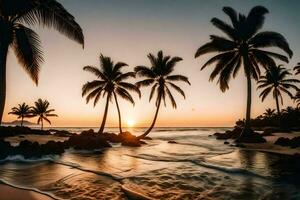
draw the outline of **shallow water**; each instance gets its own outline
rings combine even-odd
[[[0,179],[5,182],[16,186],[37,190],[53,196],[58,199],[85,199],[89,200],[98,199],[128,199],[127,193],[121,187],[125,188],[153,199],[190,199],[217,200],[248,199],[271,200],[300,199],[300,162],[291,157],[253,151],[243,150],[228,146],[208,135],[225,129],[219,128],[156,128],[151,134],[152,140],[147,141],[148,145],[138,148],[123,147],[115,144],[113,148],[93,152],[69,150],[61,156],[48,156],[38,160],[25,160],[19,156],[0,161]],[[143,129],[134,129],[129,131],[139,134]],[[69,131],[80,132],[81,128],[70,128]],[[169,144],[168,140],[174,140],[178,144]],[[18,138],[13,138],[13,142],[18,143]],[[114,128],[108,131],[114,132]]]

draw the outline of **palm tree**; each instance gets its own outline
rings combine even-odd
[[[185,99],[185,93],[180,87],[173,83],[173,81],[182,81],[187,83],[190,85],[188,78],[182,75],[171,75],[175,67],[178,62],[182,61],[182,58],[178,57],[164,56],[162,51],[159,51],[156,58],[152,53],[148,54],[148,58],[150,61],[151,65],[150,67],[144,66],[139,66],[135,67],[135,71],[139,76],[147,78],[143,80],[136,83],[137,87],[146,86],[152,86],[150,94],[149,100],[150,102],[156,92],[156,112],[152,123],[148,130],[143,134],[138,137],[140,139],[146,137],[154,127],[158,114],[162,99],[164,102],[165,107],[166,105],[166,95],[168,96],[172,104],[172,107],[176,109],[177,105],[175,99],[171,93],[170,88],[172,88],[182,95]]]
[[[241,138],[250,132],[251,106],[251,79],[259,80],[260,72],[260,67],[266,68],[269,66],[276,65],[274,59],[278,59],[288,63],[288,58],[284,55],[264,50],[261,48],[270,47],[277,47],[283,50],[291,57],[293,53],[290,49],[286,39],[280,33],[268,31],[259,32],[263,25],[265,17],[265,14],[269,12],[265,7],[257,6],[252,8],[248,15],[246,16],[237,12],[230,7],[224,7],[223,9],[224,13],[228,15],[231,21],[231,25],[217,18],[211,20],[212,24],[222,31],[227,37],[212,35],[210,37],[210,41],[199,48],[195,54],[195,58],[208,53],[218,53],[204,64],[201,69],[202,70],[209,65],[215,63],[215,67],[210,76],[210,81],[214,80],[217,75],[218,77],[218,83],[222,92],[225,92],[229,87],[229,82],[231,78],[231,74],[235,78],[242,66],[247,80],[247,103],[245,127],[240,137]]]
[[[265,118],[269,118],[273,117],[275,113],[275,109],[268,108],[268,110],[267,108],[263,114],[265,117]]]
[[[84,43],[84,38],[82,30],[73,17],[62,5],[55,0],[1,0],[0,3],[0,123],[1,125],[4,110],[6,93],[6,65],[7,55],[9,47],[13,49],[19,62],[33,81],[38,85],[38,77],[41,65],[43,62],[43,53],[41,49],[41,43],[38,34],[30,28],[35,25],[40,25],[49,27],[57,30],[71,39],[83,45]]]
[[[279,117],[280,116],[279,99],[280,98],[282,104],[283,104],[283,100],[282,93],[286,93],[289,97],[293,99],[294,95],[288,90],[293,89],[298,90],[297,86],[293,84],[296,83],[300,83],[300,81],[296,79],[289,79],[288,76],[292,75],[288,70],[280,65],[279,66],[275,66],[269,67],[266,71],[264,76],[261,76],[259,82],[258,80],[258,85],[257,89],[263,89],[261,93],[260,92],[260,96],[263,102],[267,96],[272,92],[274,98],[276,102],[276,106]]]
[[[300,106],[300,90],[298,90],[296,94],[293,99],[295,100],[293,101],[297,104],[296,107],[299,108]]]
[[[49,107],[50,103],[46,100],[39,99],[34,103],[35,105],[31,110],[31,112],[33,116],[37,116],[38,118],[37,124],[40,124],[41,122],[41,130],[43,130],[44,123],[43,122],[44,120],[50,124],[51,124],[51,121],[47,118],[50,117],[56,117],[59,115],[53,114],[51,113],[55,111],[54,109],[49,109]]]
[[[295,72],[296,70],[295,75],[300,74],[300,62],[298,63],[297,64],[294,68],[294,70]]]
[[[26,104],[27,103],[21,103],[23,104],[18,104],[18,107],[13,107],[9,113],[7,114],[12,114],[18,116],[18,119],[21,119],[21,128],[23,125],[24,118],[32,116],[31,115],[31,107]]]
[[[117,95],[126,100],[130,102],[134,105],[135,103],[131,95],[127,90],[137,92],[140,97],[140,92],[137,86],[125,81],[131,77],[135,78],[135,72],[130,72],[122,73],[121,70],[123,67],[128,66],[125,62],[120,62],[114,63],[110,57],[106,57],[100,54],[100,68],[93,66],[84,66],[83,70],[90,72],[97,76],[98,79],[87,83],[83,85],[82,90],[82,96],[86,95],[86,101],[87,103],[94,98],[94,107],[101,97],[106,97],[106,104],[102,122],[98,133],[103,133],[104,128],[107,116],[109,102],[113,97],[117,106],[119,121],[119,128],[121,134],[122,132],[121,114],[119,106]]]

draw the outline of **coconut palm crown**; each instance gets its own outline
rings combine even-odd
[[[223,32],[225,36],[210,35],[210,41],[199,48],[195,54],[195,58],[208,53],[213,53],[217,54],[212,57],[202,66],[201,71],[209,65],[214,64],[214,68],[210,76],[210,81],[211,81],[218,77],[218,83],[222,92],[226,91],[229,87],[229,84],[231,77],[235,78],[240,70],[243,69],[247,82],[247,105],[244,130],[241,135],[242,136],[250,130],[251,106],[251,79],[259,80],[261,67],[266,68],[275,64],[275,59],[288,62],[288,57],[282,54],[263,49],[267,47],[276,47],[284,51],[291,58],[293,54],[284,36],[279,33],[271,31],[265,31],[259,32],[263,26],[265,18],[265,14],[269,13],[265,7],[257,6],[251,9],[247,16],[236,12],[232,7],[224,7],[223,10],[226,15],[230,18],[231,24],[217,18],[213,18],[211,22],[214,26]]]
[[[123,99],[128,101],[134,105],[135,104],[134,100],[129,91],[135,91],[140,97],[140,91],[136,85],[125,81],[129,78],[135,78],[135,72],[130,72],[122,73],[121,69],[129,65],[123,62],[114,63],[110,57],[106,57],[100,53],[100,68],[93,66],[85,66],[82,70],[90,72],[96,76],[98,80],[94,80],[83,85],[82,90],[82,96],[86,96],[86,101],[88,104],[91,99],[94,99],[94,106],[97,104],[101,97],[106,97],[106,104],[102,122],[98,133],[103,133],[104,128],[106,121],[108,111],[109,101],[114,98],[117,107],[119,119],[119,125],[120,133],[122,133],[121,114],[117,97],[119,96]]]
[[[81,27],[77,23],[72,15],[59,3],[55,0],[1,0],[0,3],[0,124],[2,119],[5,102],[6,92],[6,66],[7,56],[9,48],[13,50],[20,64],[35,83],[38,84],[38,80],[40,68],[43,62],[43,53],[41,49],[41,43],[38,35],[31,27],[36,25],[40,25],[55,29],[69,38],[83,45],[84,43],[84,38]]]
[[[33,116],[37,116],[38,117],[37,124],[41,124],[41,130],[43,130],[44,124],[44,120],[50,124],[51,124],[51,121],[47,118],[50,117],[56,117],[59,115],[51,113],[55,111],[54,109],[49,109],[50,103],[46,100],[39,99],[34,103],[34,107],[32,107],[31,112]]]
[[[151,86],[151,90],[149,98],[149,102],[156,95],[155,103],[156,107],[156,111],[153,122],[147,131],[138,138],[143,138],[147,136],[150,132],[154,126],[157,118],[161,102],[162,100],[166,107],[166,97],[170,100],[173,108],[178,108],[174,97],[172,93],[171,94],[171,89],[173,89],[183,96],[185,99],[185,94],[183,90],[173,82],[183,81],[191,85],[187,77],[182,75],[173,75],[175,67],[178,62],[182,61],[182,58],[178,57],[164,56],[162,51],[159,51],[155,57],[152,53],[148,54],[148,58],[150,61],[151,65],[150,67],[144,66],[139,66],[135,67],[135,71],[139,77],[145,77],[145,79],[136,83],[137,87],[147,86]]]
[[[281,65],[277,66],[275,66],[269,67],[265,73],[265,75],[260,77],[260,79],[258,82],[258,89],[262,89],[262,93],[261,91],[260,96],[263,102],[267,96],[268,96],[271,92],[276,102],[276,106],[278,114],[280,116],[279,99],[281,100],[281,104],[283,104],[283,98],[282,93],[287,94],[290,98],[294,99],[294,96],[290,90],[292,89],[298,91],[298,87],[294,84],[296,83],[300,83],[300,81],[296,79],[289,78],[288,76],[289,76],[293,75],[285,68]]]
[[[31,107],[25,103],[21,103],[23,104],[18,104],[18,107],[13,107],[9,113],[7,114],[10,114],[18,116],[18,119],[21,119],[21,126],[23,126],[23,124],[24,118],[31,117]]]

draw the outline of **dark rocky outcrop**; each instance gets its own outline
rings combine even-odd
[[[261,134],[258,133],[253,131],[254,130],[249,130],[247,134],[245,136],[241,137],[240,137],[243,130],[243,128],[236,126],[232,131],[228,130],[224,133],[215,133],[214,136],[216,136],[216,139],[223,140],[233,139],[237,142],[242,143],[262,143],[266,142],[266,141]]]
[[[295,137],[291,139],[287,138],[281,137],[276,140],[274,144],[277,145],[283,146],[287,146],[293,148],[295,148],[300,147],[300,136],[296,137]]]
[[[72,133],[68,131],[64,130],[61,130],[51,129],[49,130],[52,135],[60,137],[70,137],[77,134],[73,133]]]
[[[140,147],[142,144],[140,140],[135,136],[133,135],[129,132],[123,132],[118,135],[120,137],[121,143],[124,146],[136,147]]]
[[[66,142],[69,148],[70,147],[80,150],[93,150],[102,148],[111,147],[104,135],[97,133],[96,133],[91,129],[92,130],[84,131],[78,135],[74,135],[69,138]]]
[[[49,132],[51,131],[45,130],[32,129],[28,127],[24,127],[16,126],[14,127],[10,126],[4,127],[6,126],[0,126],[0,137],[7,137],[11,136],[26,135],[30,134],[43,135],[48,135],[52,134]]]
[[[168,141],[168,143],[172,144],[176,144],[178,142],[174,141]]]

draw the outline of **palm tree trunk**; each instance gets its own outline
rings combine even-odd
[[[246,114],[245,129],[248,130],[250,129],[251,111],[251,107],[252,93],[251,80],[250,73],[247,73],[247,103]]]
[[[278,116],[282,115],[281,114],[279,104],[278,95],[276,95],[275,102],[276,100],[276,105]]]
[[[24,117],[22,115],[21,120],[21,127],[23,127],[23,123]]]
[[[120,109],[118,103],[117,97],[114,91],[113,93],[115,100],[115,101],[117,108],[119,120],[119,129],[120,133],[122,133],[122,129],[121,116]]]
[[[41,130],[43,130],[43,118],[41,118]]]
[[[154,126],[157,118],[161,102],[161,97],[160,97],[158,102],[156,112],[152,123],[148,130],[143,134],[137,137],[138,139],[142,139],[144,138],[150,133]]]
[[[100,128],[98,132],[99,133],[103,133],[105,124],[106,122],[107,115],[109,103],[109,99],[111,94],[109,93],[108,92],[107,97],[106,104],[104,114]]]
[[[8,44],[4,42],[0,43],[0,126],[2,122],[2,121],[5,104],[6,94],[6,64],[8,49]]]

